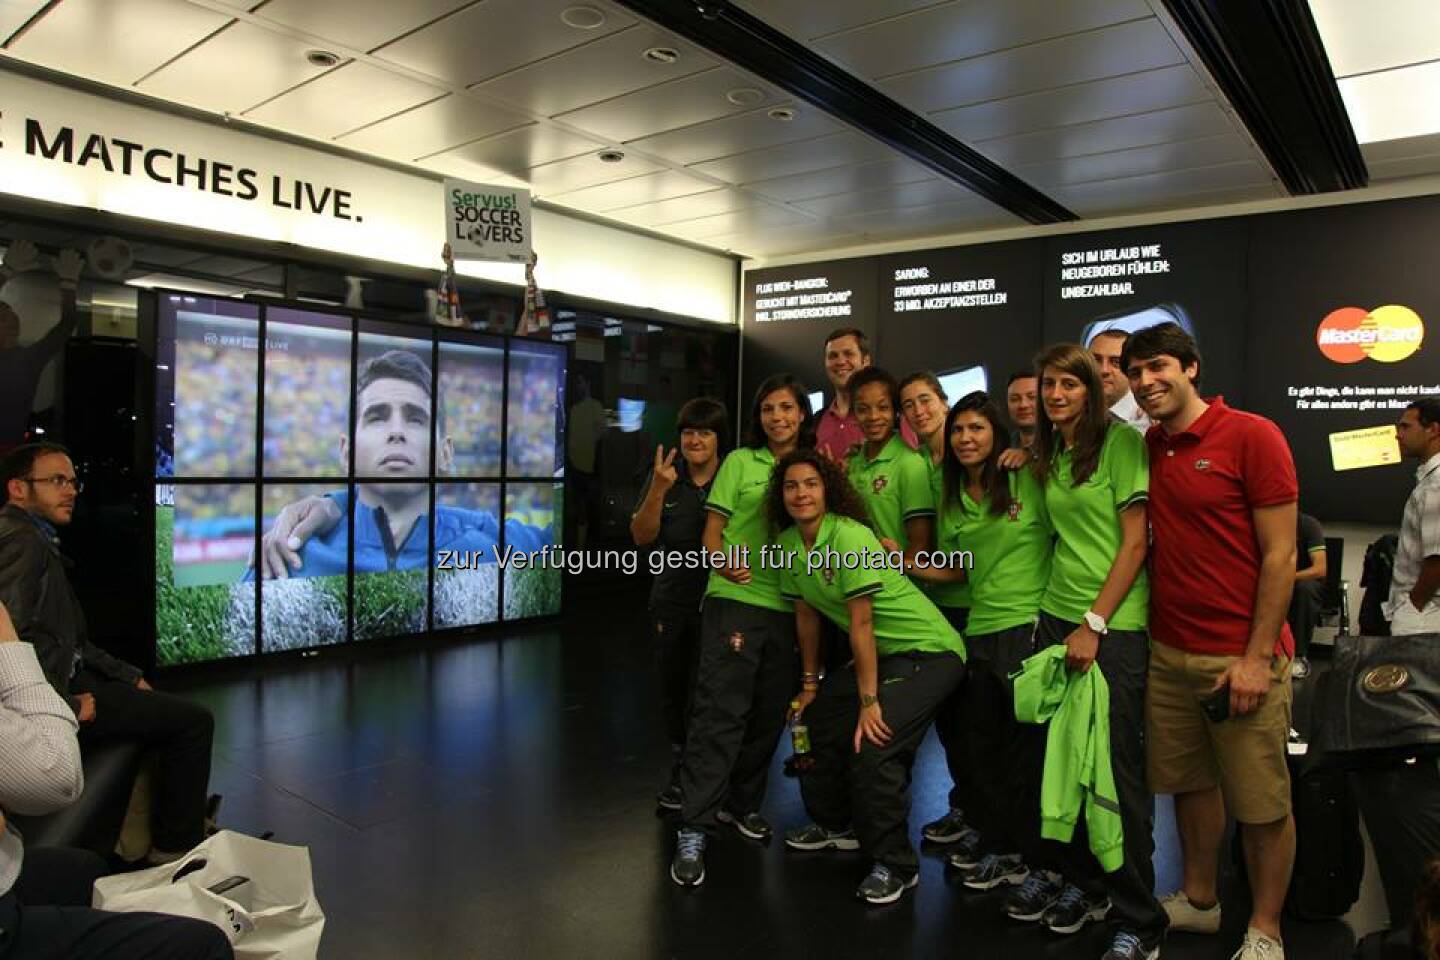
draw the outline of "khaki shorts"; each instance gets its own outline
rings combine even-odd
[[[1203,702],[1220,676],[1237,657],[1191,655],[1157,641],[1152,644],[1146,700],[1148,775],[1152,791],[1169,795],[1221,788],[1228,812],[1240,823],[1267,824],[1286,818],[1292,808],[1286,745],[1291,722],[1292,694],[1288,658],[1276,657],[1272,662],[1272,685],[1255,712],[1213,723],[1204,713]]]

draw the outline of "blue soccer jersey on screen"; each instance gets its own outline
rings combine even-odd
[[[439,505],[435,519],[435,553],[426,548],[427,516],[422,513],[403,542],[395,544],[379,509],[360,503],[355,512],[355,573],[379,573],[397,570],[424,569],[440,551],[453,551],[474,556],[482,562],[494,562],[499,548],[500,531],[496,517],[488,511]],[[342,520],[334,528],[309,540],[301,550],[302,565],[295,575],[304,577],[345,575],[347,562],[346,523]],[[537,552],[552,544],[551,530],[508,519],[505,524],[506,547],[517,553]],[[327,495],[339,505],[342,517],[349,506],[348,492],[338,491]],[[253,566],[246,574],[247,581],[254,576]]]

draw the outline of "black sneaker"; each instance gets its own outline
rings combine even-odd
[[[982,840],[980,833],[973,828],[967,828],[948,853],[947,861],[950,866],[962,871],[969,871],[978,865],[982,858],[981,854]]]
[[[680,811],[683,798],[678,783],[672,782],[656,796],[657,806],[665,810]]]
[[[859,849],[859,843],[852,830],[830,831],[815,823],[810,823],[785,833],[784,843],[790,848],[803,851],[816,851],[828,849],[851,851]]]
[[[1067,884],[1058,897],[1044,912],[1039,922],[1055,933],[1068,935],[1078,932],[1089,922],[1102,920],[1110,912],[1111,904],[1107,897],[1093,903],[1081,888],[1073,884]]]
[[[1158,946],[1153,948],[1146,948],[1137,936],[1129,932],[1121,931],[1114,935],[1106,952],[1102,955],[1101,960],[1158,960],[1160,953]]]
[[[676,849],[670,870],[672,880],[682,886],[697,886],[703,883],[705,876],[704,853],[706,842],[706,836],[703,831],[686,827],[677,831]]]
[[[998,855],[992,854],[984,857],[965,875],[963,882],[966,887],[975,890],[989,890],[1002,885],[1014,885],[1023,883],[1030,873],[1018,855]]]
[[[885,904],[894,902],[900,898],[906,889],[913,888],[918,885],[918,873],[912,875],[907,879],[901,879],[893,873],[884,864],[876,863],[857,890],[857,896],[872,904]]]
[[[944,816],[923,826],[922,831],[923,840],[938,844],[948,844],[958,841],[968,829],[961,810],[957,808],[951,808]]]
[[[737,815],[723,809],[716,813],[716,819],[721,823],[733,825],[738,832],[750,839],[763,842],[770,840],[773,835],[773,829],[759,812],[753,812],[742,815]]]
[[[1062,890],[1062,883],[1047,871],[1037,870],[1030,873],[1023,884],[1009,896],[1005,908],[1006,914],[1013,919],[1020,921],[1031,922],[1039,920],[1049,906],[1055,902]]]

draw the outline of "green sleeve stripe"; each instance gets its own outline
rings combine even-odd
[[[904,515],[904,520],[926,517],[933,517],[937,516],[936,510],[932,507],[922,507],[908,511]]]
[[[794,593],[784,590],[782,590],[780,595],[784,599],[795,601],[796,600],[803,600],[803,598],[800,594]]]
[[[707,502],[704,508],[728,518],[732,516],[733,512],[731,509],[714,502]]]
[[[1134,504],[1148,501],[1148,490],[1142,490],[1136,492],[1116,506],[1116,511],[1121,512]]]
[[[880,581],[875,581],[856,588],[846,593],[844,598],[848,600],[862,596],[879,593],[883,588],[883,583]]]

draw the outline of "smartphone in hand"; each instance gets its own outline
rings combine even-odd
[[[1208,718],[1214,722],[1222,722],[1228,719],[1230,714],[1230,687],[1228,683],[1209,694],[1202,702],[1202,706]]]

